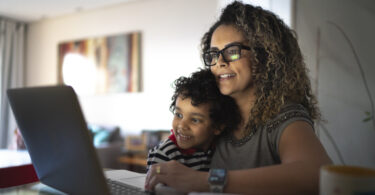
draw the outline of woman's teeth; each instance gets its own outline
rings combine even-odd
[[[223,74],[218,76],[220,77],[218,78],[223,79],[233,77],[236,75],[234,74]]]

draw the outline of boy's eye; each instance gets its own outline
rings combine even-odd
[[[200,123],[202,121],[200,119],[192,118],[192,122],[195,123]]]
[[[183,117],[182,114],[176,112],[174,115],[178,118],[182,118]]]

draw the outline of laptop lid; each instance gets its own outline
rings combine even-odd
[[[9,100],[18,125],[38,176],[41,182],[47,185],[69,194],[109,194],[108,187],[94,147],[77,97],[73,89],[68,86],[50,86],[46,87],[41,87],[10,89],[7,91]]]

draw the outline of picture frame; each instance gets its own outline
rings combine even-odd
[[[58,83],[72,86],[78,94],[100,94],[115,93],[138,92],[142,92],[142,71],[141,54],[142,50],[141,45],[141,32],[128,33],[69,41],[58,43]]]

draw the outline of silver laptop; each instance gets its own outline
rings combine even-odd
[[[142,174],[124,170],[115,170],[104,173],[99,161],[82,112],[79,103],[78,99],[73,89],[68,86],[50,86],[48,87],[41,87],[10,89],[7,91],[10,104],[34,166],[39,179],[44,184],[67,194],[147,194],[143,189],[146,174]]]

